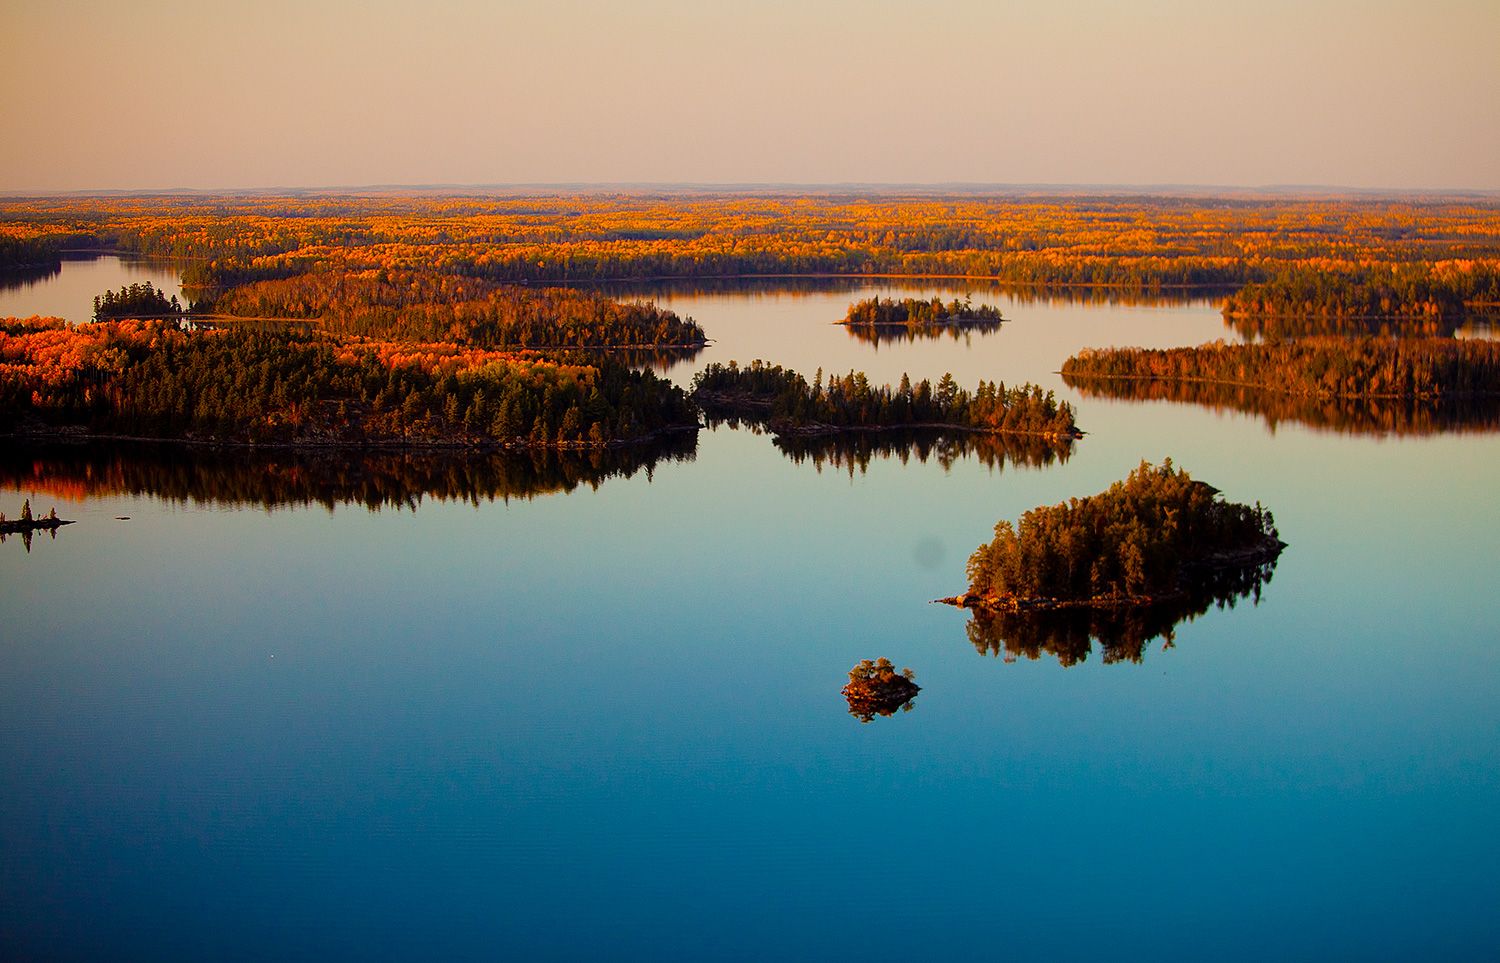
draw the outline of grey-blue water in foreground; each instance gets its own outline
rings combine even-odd
[[[23,499],[79,521],[51,539],[0,544],[0,954],[15,959],[766,959],[891,954],[923,959],[1476,959],[1500,954],[1494,907],[1500,904],[1500,592],[1495,592],[1500,438],[1493,434],[1359,435],[1182,405],[1081,399],[1050,373],[1086,344],[1191,344],[1227,335],[1211,303],[1141,306],[1033,302],[975,290],[1014,319],[995,334],[871,346],[833,325],[849,302],[887,286],[815,291],[669,292],[662,300],[699,320],[717,343],[672,378],[710,361],[761,357],[806,371],[864,369],[878,382],[913,375],[1038,381],[1075,403],[1086,438],[1049,467],[874,457],[865,469],[786,458],[766,436],[725,428],[701,432],[695,456],[533,497],[421,499],[401,505],[255,503],[206,490],[196,497],[70,479],[0,485],[0,510],[13,516]],[[1289,545],[1259,600],[1211,610],[1147,645],[1139,661],[976,651],[964,612],[928,602],[964,588],[964,560],[1002,518],[1105,488],[1144,460],[1167,458],[1239,501],[1268,505]],[[855,662],[883,655],[914,670],[922,689],[910,711],[860,724],[838,691]]]

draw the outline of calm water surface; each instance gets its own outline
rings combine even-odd
[[[416,508],[251,507],[228,495],[173,500],[36,481],[0,487],[0,509],[13,514],[23,497],[79,521],[51,540],[0,545],[0,946],[8,957],[76,959],[455,958],[765,959],[896,953],[922,959],[1410,959],[1495,957],[1500,847],[1500,593],[1494,592],[1500,438],[1479,432],[1396,438],[1345,434],[1180,405],[1080,400],[1051,373],[1082,345],[1196,343],[1227,335],[1212,303],[1139,307],[994,300],[1014,320],[992,335],[871,347],[833,325],[849,302],[883,286],[838,291],[669,292],[662,300],[700,320],[717,343],[673,378],[712,360],[764,358],[800,369],[1039,381],[1076,403],[1087,436],[1066,460],[1043,469],[876,458],[864,472],[794,463],[749,431],[703,431],[694,457],[548,495],[501,500],[423,499]],[[1260,603],[1213,610],[1149,645],[1141,662],[1009,660],[976,653],[962,612],[927,602],[963,588],[965,558],[1000,518],[1103,488],[1139,463],[1168,456],[1235,499],[1271,506],[1289,544]],[[883,655],[915,669],[923,689],[911,711],[861,725],[838,692],[854,662]]]

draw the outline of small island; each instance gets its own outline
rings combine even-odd
[[[24,503],[19,519],[8,521],[4,513],[0,513],[0,535],[9,534],[25,534],[38,530],[54,530],[64,525],[73,524],[73,521],[60,519],[57,515],[55,507],[45,516],[38,518],[33,516],[29,498]]]
[[[842,691],[848,701],[850,714],[867,724],[877,715],[889,717],[897,710],[910,711],[913,706],[912,700],[921,689],[914,681],[914,672],[908,667],[898,673],[889,659],[882,657],[874,661],[864,659],[849,672],[849,681]]]
[[[909,298],[898,301],[876,297],[850,304],[845,318],[837,323],[846,326],[854,336],[877,343],[896,335],[912,340],[918,337],[934,338],[944,333],[957,337],[962,331],[975,330],[990,332],[997,330],[1005,319],[999,309],[988,305],[973,305],[967,297],[962,301],[955,299],[945,304],[937,295],[929,300]]]
[[[1168,458],[1159,468],[1144,462],[1125,479],[1102,493],[1025,513],[1017,526],[1001,520],[990,543],[980,546],[968,560],[969,589],[965,594],[939,601],[963,607],[1010,612],[1068,608],[1125,607],[1155,604],[1190,597],[1196,587],[1220,579],[1223,573],[1256,568],[1274,560],[1284,547],[1270,512],[1261,507],[1224,502],[1216,489],[1176,469]]]
[[[1056,399],[1053,393],[1031,384],[1009,388],[1002,383],[981,381],[973,392],[960,388],[949,373],[935,385],[926,379],[914,385],[906,374],[896,388],[872,385],[863,371],[825,378],[820,368],[810,385],[800,373],[757,360],[748,365],[711,363],[694,378],[692,399],[710,416],[765,422],[773,434],[812,436],[850,432],[924,428],[949,431],[1040,436],[1065,445],[1080,436],[1071,406]]]
[[[75,522],[59,519],[55,507],[45,516],[38,518],[33,516],[29,498],[23,504],[20,518],[16,520],[8,520],[4,513],[0,513],[0,543],[3,543],[8,535],[20,535],[27,552],[31,550],[33,534],[38,531],[45,531],[55,540],[58,528]]]
[[[168,296],[148,280],[145,284],[136,283],[123,287],[118,291],[107,291],[93,299],[94,319],[98,321],[130,318],[141,319],[170,319],[182,317],[183,310],[177,295]]]

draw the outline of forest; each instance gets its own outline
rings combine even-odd
[[[0,319],[0,431],[68,428],[98,435],[184,439],[222,443],[356,445],[446,445],[522,447],[601,447],[651,439],[669,431],[697,429],[697,412],[681,389],[654,375],[603,357],[546,356],[433,344],[339,340],[317,332],[232,329],[186,333],[170,322],[135,320],[71,326],[57,319]]]
[[[1225,305],[1231,313],[1446,314],[1493,304],[1500,263],[1500,205],[1485,200],[1346,197],[1317,198],[1054,195],[1013,191],[998,193],[817,194],[485,193],[454,197],[376,193],[88,198],[15,198],[0,201],[0,268],[51,258],[65,245],[116,249],[183,260],[192,296],[213,298],[249,282],[282,280],[325,270],[340,276],[372,271],[423,272],[509,283],[564,283],[653,278],[807,274],[933,276],[997,280],[1021,287],[1109,287],[1118,295],[1152,296],[1178,289],[1242,292]]]
[[[694,378],[692,397],[709,415],[765,420],[777,435],[918,427],[1040,436],[1066,442],[1079,435],[1071,406],[1033,384],[1009,388],[1003,384],[982,380],[973,392],[960,388],[948,373],[935,385],[925,379],[914,384],[905,374],[897,387],[872,385],[863,371],[825,377],[819,368],[811,385],[797,372],[757,360],[742,368],[735,362],[710,364]]]
[[[195,305],[195,313],[238,317],[310,320],[329,333],[387,340],[440,341],[494,348],[702,348],[707,339],[698,324],[648,302],[623,302],[589,292],[560,288],[529,288],[427,270],[380,270],[348,272],[322,270],[234,287]]]
[[[1331,398],[1384,398],[1429,400],[1500,395],[1500,341],[1443,338],[1311,337],[1297,340],[1232,344],[1220,342],[1189,348],[1159,349],[1118,348],[1085,350],[1065,360],[1061,371],[1066,384],[1087,388],[1114,379],[1171,382],[1196,382],[1253,387],[1272,393]]]
[[[1003,520],[997,524],[993,541],[979,547],[968,560],[968,595],[948,601],[971,607],[1018,609],[1139,603],[1185,595],[1194,582],[1213,577],[1216,569],[1255,566],[1275,557],[1282,547],[1271,513],[1257,504],[1253,507],[1221,500],[1216,489],[1176,469],[1168,458],[1159,467],[1143,462],[1127,478],[1099,494],[1025,512],[1016,526]]]

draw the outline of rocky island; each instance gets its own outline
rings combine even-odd
[[[889,659],[882,657],[874,661],[864,659],[849,672],[849,681],[842,691],[848,701],[850,714],[865,722],[872,721],[875,715],[890,716],[897,710],[908,711],[912,708],[912,700],[921,689],[914,681],[914,672],[908,667],[898,673]]]

